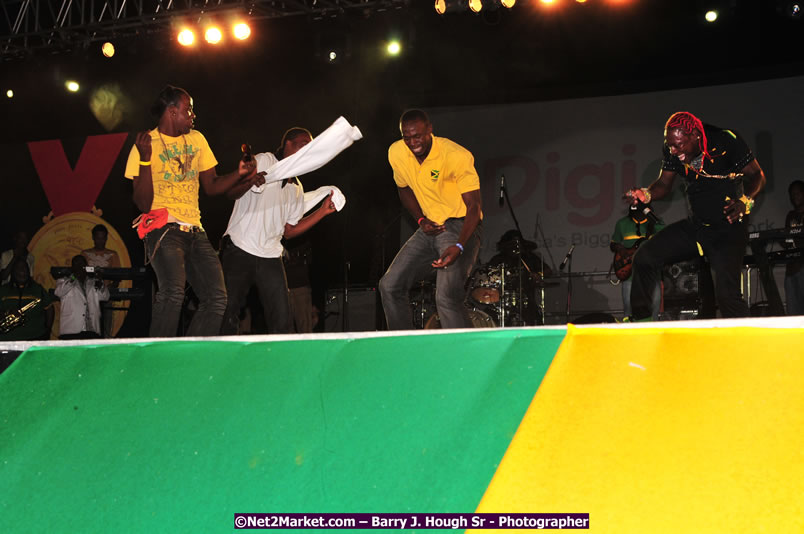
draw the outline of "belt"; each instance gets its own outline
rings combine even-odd
[[[183,232],[190,233],[203,233],[204,229],[200,227],[196,226],[182,225],[178,223],[172,222],[164,225],[169,228],[175,228]]]

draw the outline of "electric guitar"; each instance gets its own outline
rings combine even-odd
[[[632,267],[633,257],[642,242],[646,239],[642,238],[637,241],[633,247],[629,248],[621,248],[615,252],[613,263],[613,266],[617,279],[621,281],[627,280],[632,275]]]

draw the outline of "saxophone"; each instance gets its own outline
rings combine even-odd
[[[14,312],[7,312],[5,316],[0,321],[0,333],[6,333],[24,324],[24,314],[36,306],[41,300],[41,298],[37,298],[31,302]]]

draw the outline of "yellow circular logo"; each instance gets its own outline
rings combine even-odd
[[[73,257],[94,246],[92,238],[92,228],[100,223],[109,230],[106,248],[115,251],[118,255],[121,267],[131,267],[131,261],[126,247],[121,237],[111,225],[98,216],[88,212],[72,212],[52,219],[35,234],[28,247],[35,260],[33,276],[34,280],[48,290],[54,288],[56,283],[51,274],[51,267],[69,267]],[[111,336],[115,335],[123,324],[129,303],[127,300],[115,304],[118,309],[114,311]],[[59,305],[56,301],[55,309],[56,314],[50,338],[57,339],[59,330]],[[118,287],[129,288],[133,285],[131,280],[123,280]]]

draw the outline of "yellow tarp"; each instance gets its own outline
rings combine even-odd
[[[589,512],[592,532],[641,533],[669,533],[804,532],[804,329],[736,328],[611,329],[571,327],[479,507],[477,512]]]

